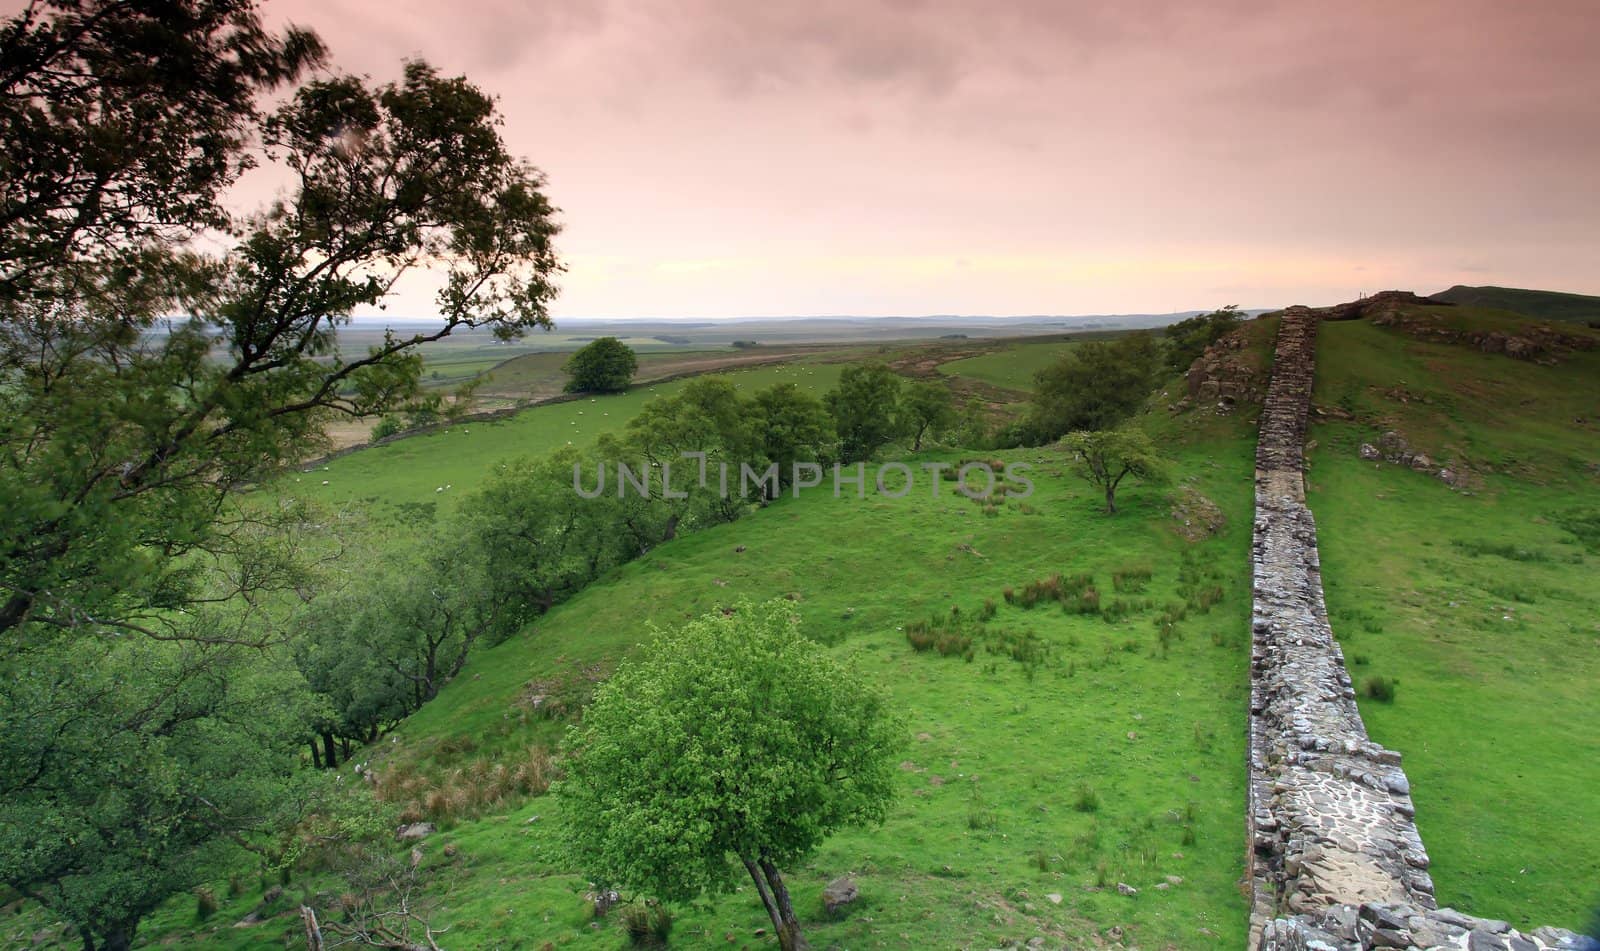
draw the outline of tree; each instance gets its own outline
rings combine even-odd
[[[903,741],[901,726],[888,714],[884,694],[801,635],[793,604],[780,600],[757,606],[742,602],[731,615],[712,613],[658,638],[641,658],[625,663],[601,689],[570,736],[572,753],[563,785],[568,845],[599,887],[637,889],[674,902],[731,889],[740,867],[754,883],[784,950],[806,947],[780,869],[804,860],[824,838],[843,827],[882,821],[893,791],[893,755]]]
[[[31,3],[0,26],[0,230],[0,299],[15,301],[45,291],[52,297],[90,290],[108,268],[145,262],[150,246],[228,223],[218,198],[250,163],[249,142],[260,121],[256,99],[323,62],[325,50],[315,34],[293,27],[275,36],[262,29],[252,0],[177,0],[159,5],[108,0],[45,0]]]
[[[599,338],[576,351],[562,367],[570,377],[564,388],[567,393],[586,392],[612,393],[626,391],[637,370],[637,359],[633,350],[616,338],[607,336]]]
[[[862,366],[851,366],[842,371],[837,387],[826,395],[824,401],[833,417],[840,442],[840,454],[844,462],[864,461],[900,434],[899,398],[903,380],[884,364],[870,364]]]
[[[423,554],[384,545],[382,555],[352,568],[341,588],[320,593],[299,614],[293,646],[295,662],[311,689],[325,701],[311,727],[313,761],[331,769],[340,761],[339,745],[368,744],[432,698],[460,672],[477,642],[510,632],[508,591],[490,581],[490,550],[458,526],[452,526]]]
[[[298,677],[240,647],[163,643],[146,638],[84,639],[0,660],[0,858],[0,881],[76,926],[86,950],[127,951],[143,918],[171,897],[212,878],[247,854],[271,848],[274,832],[295,819],[299,741],[294,738],[308,714],[309,699]]]
[[[778,489],[792,483],[795,463],[817,463],[826,458],[833,440],[833,425],[826,407],[821,400],[790,382],[780,382],[757,392],[754,397],[757,426],[762,442],[762,450],[767,460],[778,465]]]
[[[704,518],[714,521],[733,521],[748,507],[740,492],[741,465],[759,464],[762,458],[762,440],[756,406],[753,401],[740,395],[735,384],[726,377],[709,376],[693,379],[674,395],[652,398],[627,425],[628,449],[650,465],[648,491],[671,511],[665,539],[674,538],[681,522]],[[686,494],[675,501],[661,482],[670,471],[672,493]],[[684,453],[705,454],[690,458]]]
[[[1164,481],[1165,466],[1149,437],[1140,429],[1080,431],[1068,434],[1062,441],[1063,447],[1074,453],[1077,472],[1082,478],[1103,490],[1107,514],[1116,513],[1115,497],[1118,487],[1126,477],[1132,477],[1149,482]]]
[[[947,431],[956,424],[957,418],[950,390],[941,383],[926,381],[911,384],[900,402],[903,416],[902,429],[913,438],[912,451],[920,451],[925,434],[936,436]]]
[[[236,556],[236,533],[264,517],[234,504],[232,491],[316,450],[329,418],[385,413],[420,394],[418,346],[464,327],[487,327],[506,337],[549,324],[546,306],[554,295],[556,225],[538,173],[505,151],[492,99],[471,85],[413,61],[401,81],[375,88],[341,75],[306,83],[273,115],[259,119],[250,108],[251,69],[225,103],[174,80],[142,91],[118,118],[131,141],[107,162],[123,177],[116,193],[127,205],[111,223],[58,234],[61,216],[99,222],[109,194],[93,186],[50,193],[59,209],[39,219],[13,207],[0,244],[19,247],[41,230],[70,252],[66,258],[21,261],[0,305],[0,498],[0,633],[24,625],[83,631],[110,627],[175,634],[204,560]],[[59,165],[67,146],[48,135],[31,110],[50,110],[45,91],[60,63],[100,63],[104,23],[123,21],[124,3],[63,4],[49,18],[30,11],[7,22],[5,62],[19,56],[26,106],[6,105],[9,161]],[[242,167],[252,135],[291,177],[290,196],[247,218],[229,220],[211,199],[233,171],[218,171],[201,184],[144,163],[137,118],[148,110],[181,115],[191,107],[216,113],[214,122],[190,131],[214,162]],[[298,33],[277,41],[262,35],[247,4],[223,2],[223,23],[182,0],[134,18],[132,43],[158,43],[151,57],[195,45],[247,62],[276,57],[267,79],[288,75],[319,47]],[[380,304],[401,277],[420,265],[442,276],[436,329],[387,338],[363,355],[341,352],[336,331],[357,306]],[[205,227],[233,238],[225,252],[210,254],[183,239]],[[60,135],[118,135],[86,118]],[[13,52],[62,45],[77,50],[64,58]],[[143,82],[139,73],[102,82]],[[80,13],[96,24],[80,30]]]
[[[1084,342],[1035,375],[1034,407],[1026,424],[1027,440],[1035,445],[1050,442],[1071,431],[1108,429],[1120,424],[1141,408],[1154,385],[1160,356],[1150,335],[1140,331],[1109,342],[1095,341]]]
[[[1167,341],[1166,366],[1175,372],[1184,373],[1205,350],[1223,336],[1238,326],[1241,318],[1236,305],[1229,305],[1210,313],[1189,318],[1170,325],[1163,330]]]

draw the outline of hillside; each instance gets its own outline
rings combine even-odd
[[[562,738],[596,684],[661,627],[747,599],[792,598],[811,637],[888,689],[908,728],[897,799],[883,827],[838,834],[789,878],[814,947],[986,947],[1043,936],[1051,947],[1235,948],[1245,942],[1243,736],[1250,662],[1250,530],[1255,406],[1244,400],[1223,416],[1170,380],[1140,420],[1173,460],[1170,486],[1129,485],[1113,518],[1054,448],[981,454],[1033,466],[1034,494],[988,507],[923,483],[903,499],[812,491],[668,543],[607,575],[509,641],[477,653],[436,699],[353,761],[405,820],[437,824],[414,854],[432,918],[456,949],[625,946],[616,915],[596,919],[589,887],[560,848],[562,794],[505,795],[506,775],[531,776],[536,793],[559,775]],[[1582,928],[1597,899],[1582,886],[1600,880],[1600,741],[1593,730],[1592,685],[1600,674],[1594,490],[1600,475],[1600,334],[1574,327],[1556,335],[1505,312],[1461,306],[1382,305],[1364,319],[1329,321],[1321,328],[1308,459],[1309,504],[1318,518],[1328,610],[1358,686],[1377,676],[1395,685],[1392,697],[1359,699],[1372,738],[1403,753],[1440,901],[1480,915]],[[500,461],[616,430],[652,392],[647,386],[630,394],[538,408],[507,420],[421,436],[340,458],[281,491],[355,510],[414,539]],[[262,950],[298,941],[298,903],[327,907],[343,884],[315,862],[294,868],[286,889],[263,877],[217,884],[218,913],[197,923],[193,900],[173,900],[140,934],[151,943]],[[771,947],[761,904],[750,890],[673,908],[673,946]],[[1022,383],[1021,370],[1063,346],[1043,343],[938,364],[938,373]],[[735,373],[746,386],[787,379],[813,389],[832,384],[840,365],[803,363]],[[970,641],[970,657],[917,649],[907,634],[920,625]],[[823,912],[821,889],[848,873],[862,898],[837,918]],[[1251,321],[1226,353],[1264,356],[1277,321]],[[1026,585],[1045,581],[1043,603],[1024,606]],[[956,462],[979,455],[941,452],[910,460]]]
[[[1561,292],[1490,286],[1472,286],[1456,285],[1444,291],[1429,296],[1431,300],[1446,303],[1501,310],[1532,318],[1587,323],[1600,321],[1600,297]]]
[[[1408,308],[1386,327],[1364,320],[1329,322],[1322,327],[1310,441],[1309,502],[1318,519],[1327,602],[1357,685],[1377,675],[1399,680],[1392,702],[1361,698],[1361,711],[1375,740],[1403,752],[1441,903],[1495,917],[1583,927],[1600,898],[1600,738],[1594,713],[1594,685],[1600,677],[1600,595],[1593,582],[1600,553],[1600,509],[1595,502],[1600,477],[1600,349],[1570,349],[1532,361],[1484,351],[1465,335],[1446,343],[1450,333],[1528,337],[1535,325],[1503,313],[1467,307]],[[1574,328],[1570,334],[1600,344],[1600,334]]]

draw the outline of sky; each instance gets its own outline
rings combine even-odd
[[[1430,293],[1460,282],[1600,293],[1600,4],[1593,0],[1345,0],[1339,3],[1166,0],[944,2],[940,0],[460,0],[268,0],[264,19],[314,28],[329,44],[334,68],[392,80],[404,59],[420,57],[499,96],[509,146],[542,169],[565,228],[558,244],[567,267],[555,317],[1152,313],[1216,307],[1332,303],[1390,287]],[[388,313],[425,316],[432,311],[426,280],[407,282]]]

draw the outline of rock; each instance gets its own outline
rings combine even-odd
[[[402,826],[396,833],[396,839],[400,841],[415,841],[424,839],[435,832],[436,828],[432,823],[424,822],[419,822]]]
[[[263,893],[262,902],[263,906],[269,905],[281,899],[284,893],[283,887],[275,885],[270,887]]]
[[[1384,928],[1379,928],[1374,930],[1369,942],[1369,948],[1380,948],[1405,949],[1413,946],[1411,932],[1404,930],[1395,930]]]
[[[1458,927],[1469,931],[1478,925],[1478,919],[1461,913],[1450,907],[1446,907],[1430,910],[1425,913],[1425,917],[1429,919]]]
[[[1466,951],[1510,951],[1508,943],[1499,934],[1479,928],[1474,930],[1467,935]]]
[[[857,900],[859,896],[858,886],[850,877],[844,876],[835,879],[826,886],[822,893],[824,907],[828,914],[833,915]]]
[[[620,901],[620,894],[612,889],[596,893],[592,893],[588,896],[593,903],[595,917],[604,917],[611,908]]]
[[[1369,443],[1361,443],[1358,453],[1360,458],[1369,461],[1376,461],[1381,460],[1382,456],[1378,449]]]
[[[1063,902],[1063,896],[1059,893],[1049,893],[1044,897],[1053,904],[1058,905]]]
[[[1167,883],[1173,886],[1183,885],[1184,880],[1181,876],[1173,875],[1168,875],[1165,877]]]
[[[258,923],[262,920],[261,916],[256,912],[251,912],[245,916],[233,925],[234,928],[244,928],[252,926]]]
[[[1045,947],[1046,943],[1046,939],[1041,936],[1036,936],[1027,940],[1026,947],[1030,949],[1041,949]]]
[[[1125,883],[1118,882],[1116,888],[1119,893],[1126,896],[1133,896],[1138,894],[1138,889]]]

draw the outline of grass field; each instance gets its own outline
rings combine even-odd
[[[789,878],[814,947],[990,947],[1004,939],[1044,935],[1075,945],[1117,939],[1143,947],[1235,947],[1243,940],[1245,911],[1239,892],[1247,649],[1250,432],[1245,420],[1153,418],[1171,439],[1196,426],[1177,463],[1185,481],[1220,504],[1228,523],[1219,536],[1191,543],[1176,533],[1164,489],[1132,486],[1118,517],[1103,515],[1096,491],[1063,471],[1064,460],[1048,449],[1002,454],[1033,463],[1033,498],[1004,502],[993,515],[946,487],[936,500],[926,482],[905,499],[833,497],[826,490],[782,500],[739,521],[684,537],[612,573],[509,642],[475,656],[461,677],[402,727],[378,754],[378,768],[418,771],[447,780],[471,773],[472,763],[559,741],[562,723],[530,714],[526,696],[592,682],[647,637],[647,622],[669,625],[740,598],[795,597],[810,636],[888,687],[908,724],[899,799],[884,828],[840,834]],[[435,922],[449,924],[454,948],[618,947],[624,941],[612,922],[592,923],[581,882],[554,845],[562,814],[560,796],[548,794],[507,813],[452,820],[424,849],[441,897]],[[675,909],[674,942],[682,946],[761,947],[764,914],[751,891]],[[290,921],[282,917],[252,928],[227,928],[260,900],[253,888],[226,903],[214,927],[195,928],[191,902],[178,902],[150,931],[217,947],[277,947]],[[1092,575],[1107,615],[1070,613],[1051,600],[1029,610],[1007,603],[1003,591],[1056,573]],[[907,623],[958,609],[977,645],[972,661],[913,651],[903,630]],[[849,871],[865,896],[842,921],[825,921],[817,897],[826,881]],[[1170,606],[1187,614],[1164,645],[1156,620]],[[976,621],[986,599],[997,603],[994,618]],[[356,476],[335,467],[329,490]],[[1141,889],[1131,898],[1116,891],[1118,881]],[[415,475],[420,458],[396,470]],[[311,876],[296,887],[327,887]]]
[[[639,386],[625,393],[532,407],[502,420],[467,422],[434,432],[412,436],[338,458],[312,472],[288,474],[275,485],[275,491],[341,508],[353,505],[367,507],[375,517],[410,512],[416,505],[431,511],[448,511],[460,496],[474,489],[502,463],[515,458],[537,456],[565,445],[585,446],[606,432],[620,432],[628,420],[653,396],[671,394],[686,381],[675,381],[653,386]],[[728,374],[744,390],[755,390],[780,382],[793,382],[818,396],[835,385],[843,364],[818,363],[765,367]]]
[[[1054,339],[1053,341],[1013,343],[995,352],[942,364],[938,370],[945,375],[968,377],[1002,388],[1024,392],[1033,392],[1035,373],[1052,364],[1077,344]]]
[[[1362,322],[1324,324],[1319,342],[1316,403],[1355,419],[1325,419],[1314,426],[1310,502],[1318,520],[1327,602],[1358,686],[1371,675],[1399,679],[1392,703],[1361,699],[1362,712],[1374,739],[1403,753],[1440,901],[1483,916],[1583,929],[1600,904],[1600,714],[1596,713],[1596,684],[1600,682],[1600,485],[1600,352],[1578,355],[1552,368],[1460,347],[1419,342]],[[1452,490],[1432,474],[1359,460],[1356,449],[1392,428],[1435,460],[1475,473],[1468,494]],[[1515,329],[1503,316],[1439,309],[1445,320]]]

